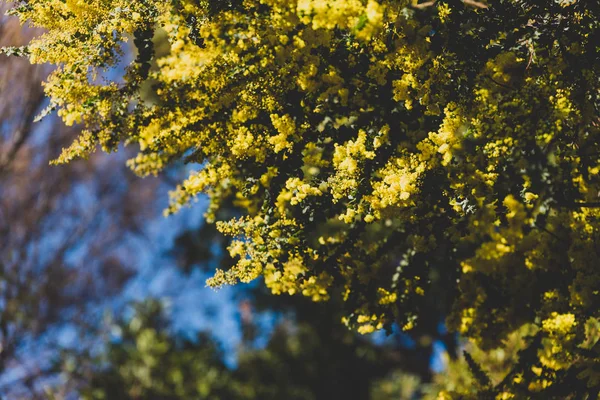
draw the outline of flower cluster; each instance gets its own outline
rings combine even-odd
[[[139,145],[139,154],[128,163],[139,175],[156,174],[176,160],[196,161],[202,167],[172,192],[170,214],[201,193],[208,193],[211,203],[206,217],[212,222],[223,205],[233,203],[245,214],[239,219],[218,222],[218,229],[232,237],[230,252],[237,264],[208,280],[213,287],[262,277],[273,293],[301,294],[320,302],[338,294],[348,307],[344,322],[364,333],[396,323],[410,330],[434,303],[448,319],[448,325],[487,349],[525,324],[538,324],[544,340],[537,361],[544,369],[528,390],[546,390],[587,359],[577,349],[588,319],[597,316],[600,305],[600,273],[596,267],[600,246],[600,172],[598,9],[579,2],[491,1],[487,2],[433,2],[427,6],[408,0],[240,0],[222,8],[214,1],[160,0],[29,0],[12,12],[47,31],[26,48],[32,62],[57,64],[45,90],[67,124],[84,123],[86,130],[59,158],[62,163],[89,153],[99,144],[111,152],[121,143]],[[121,63],[122,47],[133,38],[138,54],[119,79],[109,80],[105,72]],[[154,51],[167,41],[168,51]]]

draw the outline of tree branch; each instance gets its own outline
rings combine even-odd
[[[424,9],[435,5],[436,1],[437,0],[431,0],[424,3],[418,3],[418,0],[413,0],[411,5],[413,8],[420,9]],[[486,9],[489,7],[484,3],[472,0],[462,0],[464,4],[470,6],[481,9]]]

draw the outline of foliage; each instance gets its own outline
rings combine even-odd
[[[345,323],[365,334],[397,322],[409,331],[435,304],[450,326],[486,351],[501,344],[501,340],[527,323],[539,328],[504,380],[481,389],[498,398],[531,397],[597,396],[599,390],[597,336],[586,337],[599,312],[600,280],[596,264],[600,249],[599,156],[599,6],[596,2],[515,0],[411,2],[407,0],[233,0],[228,2],[181,0],[32,0],[17,4],[13,11],[20,19],[48,30],[21,51],[33,62],[59,65],[44,87],[66,124],[83,123],[86,128],[78,140],[59,157],[59,163],[90,154],[98,144],[110,152],[121,143],[139,143],[140,152],[129,164],[138,174],[157,174],[170,163],[185,160],[204,164],[172,193],[171,213],[203,191],[210,195],[209,221],[224,202],[233,201],[246,212],[241,218],[217,222],[218,230],[234,238],[228,250],[238,261],[228,270],[218,270],[209,283],[214,286],[250,281],[261,276],[273,293],[301,294],[319,302],[334,296],[345,300]],[[120,64],[123,45],[132,39],[139,53],[118,80],[108,80],[106,72]],[[166,35],[171,45],[168,55],[155,56],[153,36]],[[477,377],[483,373],[471,359],[470,367]],[[140,95],[149,83],[152,95]]]
[[[19,399],[47,399],[40,389],[50,381],[50,357],[69,341],[64,339],[75,332],[77,345],[84,346],[97,339],[84,335],[88,327],[98,324],[101,317],[95,308],[112,300],[129,280],[139,259],[134,249],[143,241],[136,234],[157,210],[152,199],[157,188],[157,180],[140,180],[119,162],[97,153],[87,163],[75,164],[60,169],[48,167],[49,161],[80,132],[76,127],[65,127],[58,118],[51,116],[41,124],[34,124],[36,116],[48,105],[40,84],[51,70],[48,65],[31,65],[27,60],[0,55],[0,398]],[[22,28],[15,18],[1,16],[0,21],[0,45],[20,47],[41,31]],[[145,207],[137,207],[143,198]],[[1,4],[0,9],[5,10],[7,4]]]
[[[231,380],[215,343],[206,336],[200,335],[193,341],[180,338],[174,339],[168,333],[160,304],[155,301],[150,300],[135,305],[135,315],[128,321],[122,321],[112,329],[119,332],[119,338],[109,345],[105,353],[95,360],[97,365],[92,374],[88,372],[85,377],[85,386],[79,390],[84,399],[213,399],[231,398],[234,390],[231,386]],[[83,371],[86,359],[76,361],[67,357],[64,368],[66,372],[76,376]]]
[[[98,357],[83,354],[66,356],[63,361],[63,370],[69,378],[80,381],[79,391],[84,399],[184,399],[271,400],[286,399],[303,400],[340,398],[369,399],[371,386],[397,363],[393,359],[398,354],[392,349],[382,348],[367,340],[352,334],[336,321],[329,335],[322,335],[323,326],[300,321],[285,320],[279,324],[264,348],[257,348],[247,343],[241,351],[237,365],[230,369],[225,366],[215,341],[206,334],[201,334],[194,340],[185,339],[182,335],[169,331],[163,308],[156,299],[134,304],[135,312],[132,318],[119,320],[111,329],[119,334]],[[332,314],[325,314],[324,321]],[[324,327],[332,327],[332,321]]]

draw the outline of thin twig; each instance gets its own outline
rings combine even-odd
[[[486,9],[489,7],[485,4],[477,1],[471,0],[463,0],[464,4],[472,6],[478,8],[482,9]]]
[[[412,5],[412,7],[419,9],[424,9],[432,6],[435,5],[436,1],[437,0],[432,0],[427,2],[418,4],[417,1],[419,0],[413,0]]]
[[[412,7],[418,9],[424,9],[432,6],[436,4],[436,0],[426,1],[428,2],[422,3],[418,3],[418,0],[413,0],[412,3]],[[486,9],[488,8],[487,4],[473,0],[463,0],[463,4],[471,6],[481,9]]]

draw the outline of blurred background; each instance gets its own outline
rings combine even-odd
[[[340,306],[334,301],[316,304],[302,298],[270,295],[260,282],[214,291],[204,286],[215,267],[228,265],[227,240],[203,222],[205,199],[169,218],[162,217],[170,189],[195,165],[173,165],[167,173],[156,178],[137,178],[125,166],[129,148],[114,154],[96,153],[88,160],[57,167],[48,165],[76,136],[79,128],[67,128],[53,114],[37,123],[34,118],[47,106],[41,84],[51,67],[30,65],[27,60],[0,55],[0,396],[9,399],[392,399],[435,398],[439,389],[471,384],[463,362],[454,363],[459,339],[445,331],[442,316],[433,314],[408,336],[397,329],[362,336],[349,331],[341,324]],[[0,21],[0,46],[21,46],[36,32],[20,26],[15,20],[4,16]],[[221,210],[224,218],[238,213],[232,205]]]

